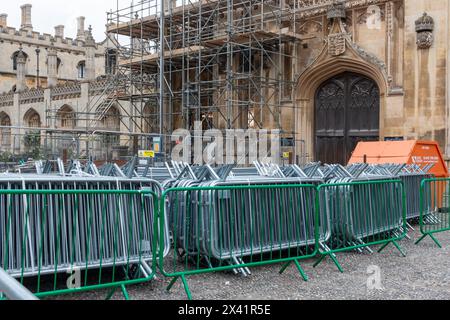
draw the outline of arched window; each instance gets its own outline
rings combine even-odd
[[[117,107],[113,105],[107,110],[103,117],[101,121],[101,125],[104,130],[120,132],[120,113]],[[118,145],[120,142],[120,134],[115,134],[109,133],[105,135],[102,143],[109,145]],[[101,110],[101,106],[99,110]]]
[[[10,128],[6,128],[4,127],[9,127],[11,126],[11,122],[10,118],[5,112],[1,112],[0,115],[0,144],[3,150],[7,148],[9,149],[11,146],[11,130]]]
[[[60,108],[57,114],[58,123],[58,127],[67,129],[71,129],[75,128],[76,124],[75,113],[72,107],[68,106],[69,105],[64,105],[64,106]]]
[[[61,64],[61,59],[59,58],[57,58],[57,73],[59,73],[59,69]]]
[[[105,55],[105,70],[106,74],[114,74],[116,73],[117,61],[117,50],[111,49],[107,49]]]
[[[142,117],[143,115],[143,128],[145,133],[152,133],[157,131],[159,127],[158,119],[159,117],[156,104],[150,102],[144,107]]]
[[[41,134],[40,130],[31,128],[38,128],[42,127],[40,115],[32,107],[25,113],[23,121],[27,128],[25,136],[23,138],[24,143],[26,152],[29,153],[29,157],[34,159],[38,159],[42,156],[41,151]]]
[[[33,109],[29,109],[26,113],[24,117],[24,123],[25,123],[27,127],[34,128],[40,128],[41,126],[41,119],[39,114]]]
[[[11,57],[11,58],[13,62],[13,70],[16,71],[17,69],[17,59],[18,55],[20,52],[21,51],[17,51],[15,52],[14,52],[12,56]],[[28,60],[28,55],[24,52],[22,51],[26,59]]]
[[[116,106],[111,106],[105,114],[102,120],[102,127],[110,131],[120,131],[120,113]]]
[[[80,61],[77,66],[78,77],[79,79],[83,79],[85,78],[86,68],[86,62],[84,61]]]

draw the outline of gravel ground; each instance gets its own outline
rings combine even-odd
[[[346,299],[355,300],[416,300],[442,299],[450,300],[450,232],[436,235],[444,249],[439,249],[429,238],[416,247],[413,240],[403,240],[400,244],[407,253],[406,259],[391,245],[383,253],[363,254],[352,252],[338,254],[338,258],[345,271],[342,275],[328,258],[314,270],[312,260],[302,261],[302,265],[310,279],[307,283],[302,280],[296,268],[292,265],[283,275],[279,275],[280,264],[255,268],[251,269],[252,275],[246,278],[227,273],[219,273],[191,276],[187,280],[194,299],[199,300],[245,300],[249,299],[262,300],[319,300],[323,299],[340,300]],[[128,287],[130,298],[137,300],[176,300],[187,299],[181,281],[176,283],[171,292],[167,293],[165,288],[171,280],[158,275],[158,279],[146,284]],[[368,289],[367,283],[370,276],[368,270],[376,265],[381,272],[381,289]],[[56,298],[61,299],[94,300],[105,298],[107,293],[103,291],[98,291]],[[409,234],[415,240],[421,235],[415,231]],[[122,299],[118,293],[114,298]]]

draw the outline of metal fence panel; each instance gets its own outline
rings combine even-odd
[[[177,279],[181,278],[185,286],[186,293],[190,296],[185,277],[189,275],[228,270],[245,275],[250,274],[250,267],[282,262],[289,264],[294,262],[304,279],[308,279],[297,261],[316,256],[317,249],[316,212],[315,207],[316,185],[292,185],[288,184],[270,185],[243,185],[232,182],[228,185],[221,185],[171,188],[163,193],[161,205],[171,212],[167,215],[171,220],[169,224],[172,238],[173,249],[167,260],[160,254],[158,261],[161,272],[168,277],[175,277],[169,288],[169,290]],[[160,219],[161,227],[165,220]]]
[[[326,239],[319,244],[322,256],[317,265],[327,256],[331,257],[339,269],[343,271],[336,258],[335,253],[352,250],[360,250],[375,245],[392,243],[404,254],[396,242],[406,236],[406,203],[403,182],[399,180],[368,180],[366,181],[355,181],[327,184],[319,186],[317,197],[317,205],[322,223],[328,219],[331,226],[330,231]]]
[[[37,189],[33,190],[0,190],[0,266],[22,283],[39,297],[104,288],[120,287],[127,298],[125,285],[147,281],[153,278],[155,271],[150,265],[160,250],[163,256],[168,252],[168,228],[161,228],[163,242],[158,243],[159,236],[157,214],[159,196],[151,190],[100,190],[68,188],[64,190]],[[74,286],[68,288],[65,280],[73,276]]]
[[[422,181],[420,197],[421,208],[420,223],[420,229],[423,236],[415,243],[418,244],[428,236],[441,248],[442,246],[436,238],[434,234],[450,230],[450,179],[426,179]]]

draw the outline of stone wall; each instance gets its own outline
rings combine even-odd
[[[40,69],[40,75],[43,79],[47,77],[47,50],[52,45],[55,47],[60,64],[58,71],[58,78],[62,81],[74,81],[78,79],[78,75],[77,66],[79,62],[86,60],[86,50],[84,41],[76,40],[69,38],[56,37],[48,34],[41,34],[37,32],[28,33],[28,32],[9,27],[4,28],[0,27],[0,76],[2,80],[0,83],[0,93],[10,91],[15,84],[15,76],[16,72],[13,68],[13,62],[12,58],[13,54],[19,50],[22,44],[23,52],[27,54],[26,73],[31,82],[36,78],[37,68],[37,56],[35,51],[38,47],[40,51],[39,65]],[[108,48],[116,48],[108,38],[101,43],[97,43],[95,53],[95,76],[97,77],[105,74],[105,53]]]
[[[346,27],[351,37],[351,42],[357,45],[364,52],[361,56],[368,54],[384,64],[386,83],[386,96],[382,97],[381,130],[380,134],[382,139],[389,137],[398,137],[406,139],[429,139],[438,141],[443,150],[449,155],[448,118],[449,101],[447,85],[450,77],[447,66],[447,60],[449,56],[449,17],[450,5],[448,0],[399,0],[395,1],[366,1],[367,5],[353,7],[349,4],[357,1],[347,1],[346,20]],[[298,31],[305,36],[305,41],[301,44],[298,69],[300,75],[304,74],[315,62],[325,48],[329,25],[325,13],[311,16],[303,23]],[[312,104],[306,104],[298,98],[302,93],[296,92],[296,109],[299,134],[298,138],[307,142],[310,154],[313,152],[314,144],[311,112],[303,109],[313,108]],[[434,42],[429,49],[419,49],[416,43],[417,35],[414,22],[425,12],[434,19]],[[332,58],[330,58],[330,67],[326,72],[333,74]],[[310,117],[306,121],[301,117],[302,112],[305,117]],[[286,127],[290,126],[290,122],[283,122]],[[322,68],[316,72],[325,72]]]

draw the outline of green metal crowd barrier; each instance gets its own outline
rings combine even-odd
[[[406,208],[406,197],[402,180],[369,181],[329,184],[319,186],[317,196],[317,208],[322,224],[328,224],[326,238],[319,243],[319,252],[321,256],[314,266],[318,266],[326,257],[330,257],[342,273],[343,269],[337,259],[336,253],[353,250],[362,251],[364,249],[372,253],[371,246],[382,245],[379,252],[392,243],[404,256],[406,255],[400,247],[398,241],[404,238],[407,233]]]
[[[447,231],[450,231],[450,179],[446,178],[447,179],[426,179],[422,181],[420,196],[421,211],[420,220],[420,229],[422,236],[416,243],[417,244],[421,243],[426,237],[430,237],[440,249],[442,246],[435,236],[435,234]]]
[[[191,296],[186,277],[191,275],[222,271],[231,271],[245,275],[251,274],[248,268],[277,263],[285,263],[280,273],[283,273],[290,264],[294,263],[304,280],[307,281],[307,277],[298,261],[316,256],[318,240],[317,220],[315,205],[316,185],[255,185],[253,186],[228,186],[181,188],[175,188],[165,191],[162,196],[160,212],[167,210],[169,219],[168,223],[173,239],[173,252],[166,260],[160,252],[157,260],[160,271],[166,277],[174,278],[166,290],[171,289],[179,278],[182,282],[187,295],[190,300]],[[160,229],[167,223],[160,217]]]
[[[108,300],[119,288],[126,299],[129,298],[126,286],[146,282],[154,278],[155,269],[151,266],[158,250],[168,250],[168,240],[163,237],[162,246],[155,242],[158,228],[157,211],[159,196],[151,191],[114,190],[0,190],[0,266],[39,298],[102,289],[109,289]]]
[[[119,289],[128,300],[126,286],[151,281],[157,268],[164,277],[172,278],[167,290],[171,290],[177,280],[181,280],[188,299],[192,297],[187,281],[187,276],[224,271],[248,275],[253,267],[282,263],[281,273],[294,263],[304,281],[309,280],[299,262],[318,257],[317,265],[329,256],[342,272],[343,270],[336,257],[337,253],[352,250],[370,250],[370,246],[381,245],[380,252],[391,243],[405,255],[397,242],[406,236],[406,198],[403,183],[399,180],[363,181],[320,185],[306,184],[268,184],[240,185],[184,187],[168,189],[161,196],[153,191],[71,190],[0,190],[0,252],[0,266],[39,297],[51,296],[103,289],[109,289],[108,299]],[[425,180],[422,186],[422,201],[424,205],[421,220],[422,232],[433,237],[433,233],[449,229],[448,204],[448,188],[438,200],[428,196],[436,193],[435,180]],[[432,211],[434,219],[439,215],[439,224],[427,224]]]

